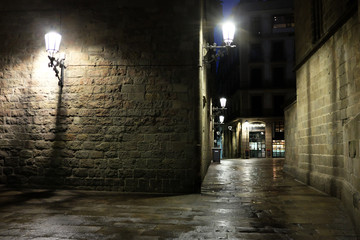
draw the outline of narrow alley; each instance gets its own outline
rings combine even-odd
[[[343,240],[358,239],[351,222],[339,200],[328,196],[296,181],[282,171],[283,159],[230,159],[221,161],[221,164],[212,163],[203,184],[202,194],[181,195],[121,194],[117,192],[76,191],[58,190],[17,190],[1,188],[0,195],[0,239],[7,239],[108,239],[267,239],[288,239],[301,240],[322,239],[327,240],[336,239]]]

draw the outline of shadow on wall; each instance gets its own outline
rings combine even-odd
[[[37,177],[46,171],[47,166],[52,165],[57,161],[52,157],[59,154],[52,150],[57,148],[51,145],[51,133],[59,132],[59,126],[57,126],[61,119],[54,119],[59,113],[55,103],[57,96],[61,102],[61,92],[57,93],[58,87],[54,73],[48,66],[48,60],[45,50],[44,34],[49,29],[57,25],[58,18],[54,15],[54,11],[10,11],[1,10],[0,20],[3,24],[0,31],[3,41],[0,47],[0,98],[1,102],[0,111],[0,166],[1,182],[11,185],[25,186],[41,180]]]
[[[65,151],[66,140],[70,140],[66,138],[67,124],[67,113],[66,109],[62,104],[63,88],[59,86],[59,91],[56,112],[56,117],[55,128],[51,130],[51,134],[54,134],[53,144],[51,149],[52,151],[50,158],[49,165],[45,172],[44,176],[42,180],[39,184],[42,185],[60,186],[64,185],[65,177],[71,176],[71,171],[67,168],[62,167],[64,163],[64,159],[73,157],[73,153]]]
[[[308,166],[307,167],[306,180],[306,184],[310,185],[311,180],[311,176],[313,168],[312,151],[312,137],[313,139],[312,132],[312,113],[311,98],[312,100],[311,93],[311,82],[312,82],[310,70],[310,64],[308,63],[306,67],[306,91],[307,111],[306,110],[307,118],[307,129],[306,133],[307,143],[307,162]]]
[[[339,169],[339,161],[338,156],[342,155],[342,151],[339,151],[339,146],[343,146],[342,139],[338,139],[337,122],[338,122],[336,113],[337,111],[337,97],[338,93],[337,80],[338,73],[336,65],[337,64],[335,60],[338,59],[335,52],[336,48],[335,39],[331,39],[331,51],[329,59],[333,59],[330,64],[330,72],[329,81],[331,82],[330,91],[330,98],[331,108],[330,112],[331,116],[331,129],[329,138],[331,139],[331,145],[333,146],[330,153],[333,157],[332,158],[332,174],[333,178],[330,180],[328,189],[324,190],[333,196],[341,198],[342,187],[338,184],[340,183],[336,181],[340,174]],[[339,61],[341,62],[345,62],[345,58],[343,49],[342,45],[341,55]]]

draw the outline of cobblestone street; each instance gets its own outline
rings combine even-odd
[[[343,240],[358,239],[352,224],[339,200],[323,194],[296,181],[282,171],[283,159],[232,159],[221,161],[221,164],[211,164],[202,188],[202,194],[180,195],[176,196],[123,194],[116,192],[75,191],[61,190],[14,190],[1,188],[0,197],[0,239],[139,239],[290,239],[299,240],[322,239],[330,240],[334,239]]]

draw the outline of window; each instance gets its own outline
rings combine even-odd
[[[287,32],[294,32],[295,23],[294,22],[294,16],[291,14],[287,14],[289,15],[274,15],[273,18],[273,25],[272,23],[273,31],[274,33]]]
[[[280,121],[281,122],[275,122],[274,125],[274,131],[275,133],[284,132],[284,122]]]
[[[278,121],[280,122],[275,122],[273,126],[273,140],[284,140],[284,122],[282,121]]]
[[[282,67],[274,67],[272,70],[272,78],[273,86],[276,87],[283,87],[285,83],[284,72],[284,68]]]
[[[255,36],[261,35],[261,18],[259,17],[253,17],[252,19],[251,17],[250,29],[250,33],[254,35]]]
[[[323,13],[322,0],[312,0],[312,21],[313,39],[313,43],[314,43],[322,37],[323,33]]]
[[[258,62],[263,60],[263,53],[261,44],[251,44],[250,47],[250,52],[249,57],[250,55],[250,61],[254,62]]]
[[[281,158],[285,157],[285,140],[273,140],[272,149],[274,159],[275,158]]]
[[[261,96],[252,96],[251,99],[251,112],[252,116],[262,116],[263,112],[263,97]]]
[[[272,53],[272,60],[275,61],[283,61],[285,59],[284,42],[282,41],[273,41],[272,44],[272,49],[271,47]]]
[[[263,79],[262,69],[260,68],[252,68],[250,72],[250,84],[251,88],[258,88],[262,87],[262,77]]]
[[[284,114],[283,108],[284,102],[285,97],[282,95],[278,95],[280,96],[273,96],[273,112],[275,116],[283,116]]]

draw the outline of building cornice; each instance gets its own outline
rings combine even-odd
[[[295,66],[294,69],[295,72],[301,68],[321,47],[341,28],[344,24],[358,12],[358,8],[356,7],[350,7],[352,8],[347,8],[347,9],[342,16],[337,19],[337,20],[329,29],[313,46],[302,58]]]

